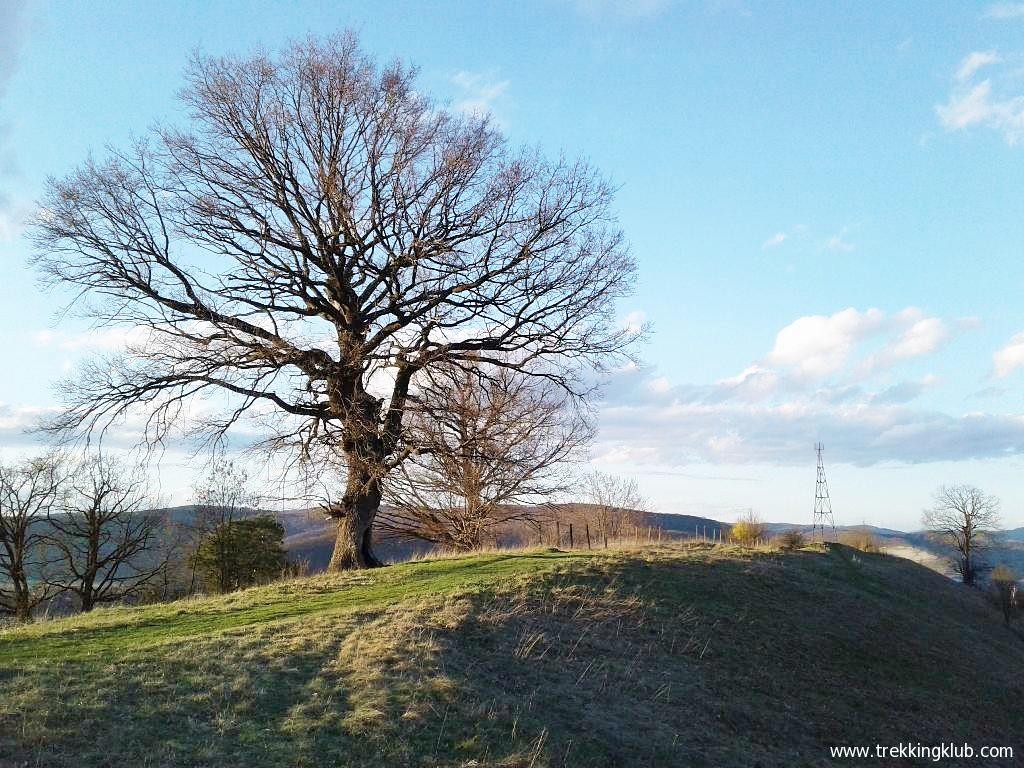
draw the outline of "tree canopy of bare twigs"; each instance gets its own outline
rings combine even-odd
[[[45,546],[46,520],[50,510],[61,502],[63,471],[63,460],[58,454],[49,454],[0,465],[0,613],[14,616],[17,620],[26,621],[30,619],[35,608],[52,594],[45,585],[38,581],[45,562]]]
[[[51,182],[33,228],[38,270],[46,281],[71,288],[97,321],[141,329],[124,356],[94,360],[65,388],[66,412],[49,426],[59,433],[101,432],[128,414],[146,413],[145,440],[157,444],[182,425],[215,440],[243,419],[254,418],[269,437],[265,444],[314,463],[333,463],[346,474],[346,494],[327,509],[340,522],[332,569],[375,565],[371,531],[387,474],[406,457],[404,418],[410,393],[422,371],[471,362],[532,371],[579,397],[592,377],[580,373],[622,357],[635,334],[615,321],[615,302],[631,290],[635,268],[611,209],[613,188],[589,165],[512,149],[486,117],[462,117],[430,101],[416,85],[415,70],[400,63],[377,65],[349,34],[294,44],[279,55],[196,59],[181,96],[192,117],[184,128],[159,128],[145,139]],[[193,408],[195,399],[217,391],[231,397],[223,410]]]
[[[91,611],[96,605],[123,600],[141,592],[159,577],[166,564],[166,552],[160,541],[164,526],[164,517],[151,508],[155,506],[147,491],[148,480],[144,474],[106,456],[98,455],[86,458],[69,476],[60,503],[49,510],[46,543],[48,554],[44,577],[49,585],[59,591],[72,593],[78,598],[82,611]]]
[[[1000,524],[998,499],[971,485],[941,486],[934,496],[934,507],[924,512],[923,521],[924,526],[954,550],[953,565],[966,585],[974,585],[983,565],[981,558],[991,541]]]
[[[596,523],[598,533],[611,539],[620,537],[627,534],[632,526],[641,526],[645,524],[648,504],[641,492],[635,479],[598,471],[594,471],[582,478],[582,490],[587,503],[587,516]]]
[[[477,365],[469,368],[454,367],[432,370],[414,396],[409,415],[408,440],[416,449],[389,481],[385,498],[389,508],[378,518],[378,526],[385,535],[418,539],[456,550],[471,550],[496,541],[497,534],[514,522],[535,522],[549,498],[567,488],[566,463],[575,457],[592,435],[589,423],[566,392],[545,379],[532,377],[513,369],[489,365]]]

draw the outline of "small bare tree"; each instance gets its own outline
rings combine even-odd
[[[31,619],[33,610],[52,594],[39,579],[45,564],[45,547],[46,521],[50,510],[61,502],[64,462],[59,455],[52,453],[7,464],[0,464],[0,613],[14,616],[19,622]]]
[[[1011,620],[1020,608],[1018,594],[1018,587],[1019,575],[1006,565],[998,565],[992,572],[990,580],[993,600],[1003,615],[1005,625],[1009,628]]]
[[[60,505],[51,507],[48,516],[48,530],[45,539],[49,549],[45,581],[54,589],[75,594],[84,613],[90,611],[97,605],[122,600],[141,593],[160,577],[166,565],[159,541],[164,522],[162,514],[153,509],[156,505],[147,493],[148,479],[142,471],[129,469],[121,462],[107,456],[97,455],[85,459],[70,476]]]
[[[974,585],[982,567],[981,557],[990,544],[993,536],[1000,524],[998,499],[971,485],[941,486],[934,496],[934,507],[924,512],[922,524],[939,539],[954,549],[953,564],[965,585]]]
[[[337,467],[345,476],[345,495],[325,509],[339,524],[331,569],[374,566],[371,535],[387,476],[409,453],[404,417],[415,379],[436,367],[472,360],[541,374],[575,398],[585,395],[592,377],[582,374],[622,359],[636,335],[616,320],[616,299],[630,293],[636,268],[611,209],[614,189],[588,165],[513,149],[487,118],[458,115],[430,101],[416,82],[416,71],[397,62],[381,67],[362,52],[353,34],[293,44],[279,56],[196,59],[182,95],[192,120],[184,129],[159,128],[149,139],[51,182],[33,229],[38,270],[44,279],[90,301],[81,305],[101,322],[137,329],[137,339],[121,356],[89,363],[64,389],[67,410],[48,426],[59,433],[101,432],[129,413],[146,413],[145,441],[158,444],[175,427],[195,428],[210,441],[220,439],[242,419],[256,419],[269,445],[322,474]],[[190,402],[219,393],[228,401],[200,417]]]
[[[544,513],[544,502],[567,487],[565,466],[591,437],[590,425],[565,392],[546,381],[508,368],[479,364],[435,370],[426,379],[428,384],[414,394],[408,436],[415,450],[389,482],[386,500],[389,505],[378,519],[378,527],[385,535],[423,540],[457,550],[472,550],[496,540],[497,533],[515,522],[535,523]]]
[[[195,537],[196,552],[203,542],[208,540],[204,553],[205,571],[213,576],[216,583],[207,586],[221,593],[231,591],[236,580],[233,563],[237,560],[236,554],[232,549],[238,539],[228,534],[234,522],[254,513],[261,501],[259,494],[251,488],[249,476],[244,467],[232,460],[216,456],[211,462],[207,472],[194,486],[195,516],[190,526]],[[196,567],[196,554],[191,557],[194,587]]]
[[[583,477],[583,492],[588,504],[588,517],[595,522],[599,534],[611,539],[620,537],[628,532],[630,527],[645,525],[648,503],[641,493],[635,479],[602,472],[596,471]]]

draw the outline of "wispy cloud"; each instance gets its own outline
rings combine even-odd
[[[456,110],[465,114],[479,116],[494,115],[496,105],[509,89],[510,81],[506,79],[499,79],[491,73],[476,73],[465,71],[458,71],[451,77],[451,81],[459,91],[459,95],[456,100],[454,106]]]
[[[994,4],[988,7],[983,15],[987,18],[998,19],[1015,19],[1024,18],[1024,3],[1003,2]]]
[[[995,51],[987,51],[983,52],[973,52],[967,55],[962,61],[955,75],[955,79],[959,82],[965,82],[971,79],[976,72],[980,69],[998,62],[999,58]]]
[[[828,239],[825,244],[825,250],[835,253],[849,253],[855,251],[855,245],[846,239],[847,232],[847,228],[844,227],[841,231],[835,234]]]
[[[1008,145],[1016,145],[1024,136],[1024,96],[1006,92],[996,93],[996,76],[976,82],[975,75],[983,68],[989,68],[1003,61],[994,51],[971,52],[961,60],[954,77],[954,86],[946,103],[934,107],[941,125],[949,131],[959,131],[975,126],[985,126],[1000,133]],[[1004,74],[997,69],[996,75]]]
[[[27,0],[5,0],[0,5],[0,97],[4,93],[7,83],[15,70],[20,56],[25,31]]]
[[[779,230],[765,240],[762,244],[762,250],[769,250],[774,249],[788,242],[793,242],[803,238],[807,235],[808,227],[804,224],[796,224],[788,228]]]
[[[893,319],[893,326],[902,330],[887,342],[880,351],[869,356],[863,363],[860,370],[864,376],[882,370],[886,370],[903,361],[925,356],[935,352],[951,338],[951,330],[941,318],[924,316],[921,310],[911,307],[900,312]]]
[[[27,0],[4,0],[0,5],[0,108],[10,80],[17,68],[25,36]],[[20,236],[27,206],[14,200],[0,191],[0,242],[14,239]],[[7,145],[7,134],[9,129],[5,122],[2,108],[0,111],[0,181],[16,172],[17,164],[15,158],[10,155]]]

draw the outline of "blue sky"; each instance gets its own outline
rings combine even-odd
[[[517,2],[67,3],[7,0],[0,4],[0,339],[13,363],[0,381],[0,449],[28,450],[22,428],[57,400],[48,386],[90,352],[121,343],[118,332],[89,331],[73,319],[55,322],[56,298],[37,291],[19,229],[48,175],[61,175],[106,144],[120,145],[155,122],[181,119],[174,95],[191,50],[219,53],[278,47],[289,38],[355,27],[367,49],[383,58],[398,56],[421,66],[421,86],[456,109],[491,111],[513,141],[589,159],[620,186],[616,207],[641,269],[637,294],[622,306],[623,322],[651,322],[643,369],[617,371],[601,406],[601,429],[591,460],[599,468],[636,475],[657,509],[731,518],[750,506],[773,520],[808,521],[813,500],[814,441],[824,441],[838,521],[914,528],[935,487],[944,482],[972,482],[1001,497],[1007,525],[1024,525],[1024,335],[1024,227],[1024,3],[814,3],[641,0],[542,0]],[[164,487],[183,501],[189,484],[179,456],[165,459]]]

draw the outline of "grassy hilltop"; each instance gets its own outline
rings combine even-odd
[[[846,549],[776,553],[693,545],[614,552],[529,551],[417,562],[371,572],[291,581],[221,597],[135,609],[117,609],[0,632],[0,767],[14,766],[619,766],[830,766],[828,745],[908,742],[1019,745],[1024,731],[1024,641],[1006,629],[981,597],[912,562]]]

